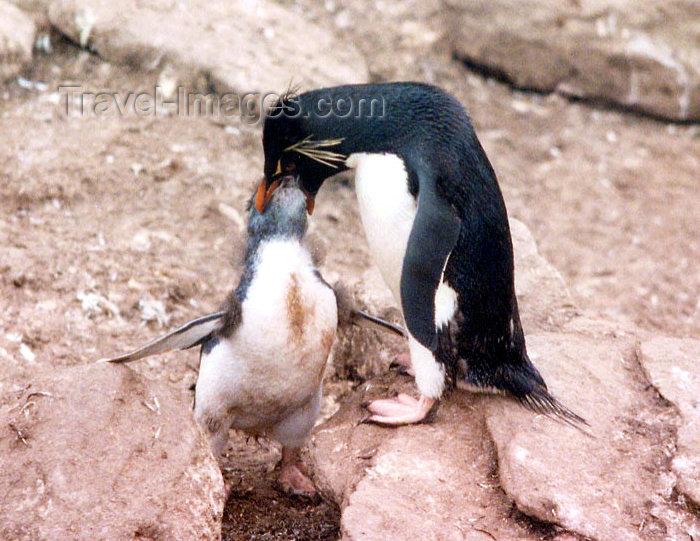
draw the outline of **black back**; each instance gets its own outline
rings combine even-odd
[[[435,179],[436,191],[452,208],[461,221],[458,240],[445,270],[445,278],[459,294],[464,321],[460,324],[459,342],[464,356],[470,353],[468,349],[493,349],[496,340],[509,333],[511,318],[522,336],[514,291],[512,246],[506,210],[493,168],[478,140],[464,108],[456,99],[437,87],[420,83],[388,83],[384,84],[350,85],[316,90],[288,98],[265,122],[263,137],[266,175],[273,175],[278,160],[285,155],[283,149],[309,136],[316,140],[343,139],[332,150],[347,156],[355,152],[388,152],[398,155],[405,162],[409,176],[409,190],[414,196],[418,194],[419,176]],[[302,181],[311,192],[316,191],[323,180],[344,167],[341,163],[334,169],[308,158],[287,156],[295,159],[300,169]],[[517,341],[524,350],[524,339]],[[423,241],[429,247],[430,238]]]

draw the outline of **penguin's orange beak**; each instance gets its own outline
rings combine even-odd
[[[306,198],[306,205],[307,211],[309,215],[313,214],[313,212],[315,205],[315,199],[314,195],[313,195],[302,188],[301,189],[304,194]]]
[[[258,212],[262,214],[273,193],[281,184],[285,177],[279,178],[268,185],[266,177],[263,177],[256,192],[254,204]],[[308,214],[311,215],[313,212],[315,204],[315,197],[313,195],[302,188],[300,188],[306,197],[306,206]]]
[[[268,187],[267,180],[264,176],[258,187],[255,198],[255,206],[258,212],[262,214],[274,191],[278,188],[281,183],[281,180],[274,180]]]

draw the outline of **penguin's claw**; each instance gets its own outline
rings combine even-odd
[[[390,368],[398,368],[399,373],[404,374],[415,377],[415,371],[413,370],[410,355],[407,351],[398,355],[394,361],[390,364]]]
[[[309,478],[305,467],[301,459],[300,449],[283,446],[282,452],[282,459],[280,463],[280,471],[278,477],[277,482],[281,491],[291,496],[307,498],[314,500],[319,497],[318,491]]]
[[[293,496],[314,499],[318,497],[318,492],[310,479],[303,472],[301,468],[293,464],[287,464],[282,467],[278,477],[278,483],[281,490],[288,495]]]
[[[396,398],[376,400],[369,403],[365,407],[373,414],[364,421],[374,423],[386,425],[397,425],[414,424],[424,421],[435,405],[436,400],[423,395],[417,400],[401,392]]]

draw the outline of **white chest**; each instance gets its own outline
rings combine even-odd
[[[408,176],[402,160],[398,156],[391,154],[356,153],[348,157],[346,164],[355,170],[355,181],[359,210],[367,240],[373,258],[396,300],[400,304],[400,283],[403,260],[417,209],[416,201],[408,191]]]
[[[258,266],[243,303],[241,323],[231,337],[222,340],[210,353],[202,355],[196,398],[197,408],[215,416],[228,415],[234,428],[249,430],[272,425],[308,401],[318,393],[329,352],[335,336],[337,321],[336,299],[332,290],[318,280],[308,252],[296,242],[280,240],[268,242],[260,248]]]
[[[333,292],[314,275],[314,269],[309,253],[297,242],[269,241],[260,248],[258,266],[242,306],[243,312],[241,330],[236,336],[240,346],[250,356],[260,357],[257,362],[264,364],[269,363],[271,357],[278,363],[281,356],[286,356],[287,360],[311,356],[316,357],[316,351],[329,349],[319,347],[325,334],[334,333],[337,322],[336,300]],[[320,362],[325,365],[325,357],[323,358]]]

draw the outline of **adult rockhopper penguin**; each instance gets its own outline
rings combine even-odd
[[[406,395],[370,402],[371,421],[386,424],[407,424],[422,421],[447,389],[458,384],[471,390],[507,393],[532,410],[576,422],[586,422],[551,396],[543,379],[528,357],[514,289],[513,251],[506,209],[493,169],[460,102],[442,90],[422,83],[396,83],[340,86],[285,96],[267,113],[263,128],[264,176],[256,195],[256,207],[262,211],[279,184],[278,179],[291,173],[298,175],[311,213],[315,196],[325,179],[344,169],[353,169],[360,214],[373,259],[401,307],[408,331],[410,359],[420,396],[419,400]]]

